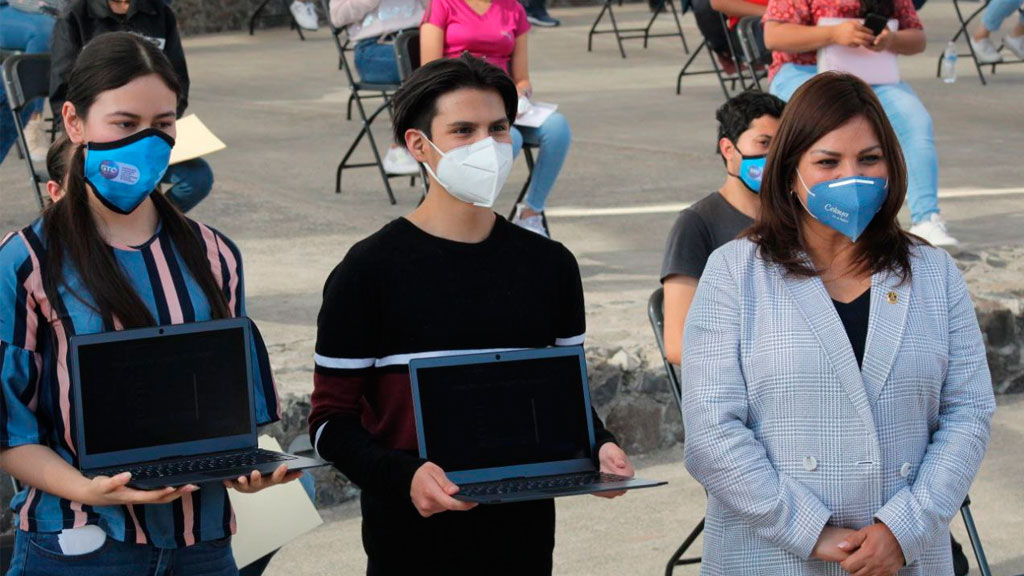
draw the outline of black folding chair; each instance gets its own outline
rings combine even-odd
[[[646,50],[650,38],[671,37],[679,37],[682,41],[685,53],[690,53],[680,21],[680,14],[676,9],[673,0],[662,0],[653,7],[653,12],[646,26],[642,28],[619,28],[614,14],[613,3],[617,1],[620,8],[623,0],[604,0],[602,7],[588,34],[588,52],[592,51],[593,36],[603,34],[614,34],[622,58],[626,58],[626,53],[623,46],[623,40],[643,39],[643,46]],[[651,33],[651,29],[660,14],[671,12],[676,26],[677,32]],[[598,30],[598,26],[607,12],[613,28]],[[681,13],[685,14],[686,10],[682,9]]]
[[[18,138],[17,143],[20,152],[26,164],[30,182],[40,209],[44,209],[44,199],[41,185],[49,179],[44,166],[37,168],[31,158],[25,133],[25,125],[20,116],[27,106],[36,99],[47,97],[49,92],[50,54],[41,54],[18,54],[7,57],[3,62],[2,77]]]
[[[296,30],[301,40],[304,41],[305,39],[302,29],[298,24],[291,12],[290,8],[290,4],[288,0],[279,0],[282,6],[286,15],[290,22],[290,27]],[[262,0],[250,17],[249,24],[249,35],[254,35],[255,25],[264,10],[271,0]],[[326,13],[329,15],[329,9]]]
[[[726,31],[726,37],[728,41],[728,51],[737,69],[735,73],[729,73],[723,70],[717,59],[717,55],[706,38],[702,37],[702,41],[700,45],[689,57],[677,76],[677,95],[681,94],[682,83],[684,77],[714,74],[717,78],[724,95],[727,100],[734,95],[752,88],[748,88],[746,79],[742,72],[742,63],[738,56],[742,51],[736,44],[734,37],[728,29],[727,22],[719,12],[718,16],[721,24]],[[711,69],[691,71],[690,67],[702,51],[706,51],[711,63]],[[689,9],[690,0],[681,0],[684,5],[684,9]],[[742,89],[737,91],[737,85]]]
[[[969,0],[953,0],[953,4],[960,26],[950,41],[956,44],[961,37],[967,40],[966,44],[982,85],[988,85],[983,70],[984,66],[991,66],[990,73],[994,75],[998,66],[1024,63],[1024,59],[1014,57],[1010,59],[1005,58],[1000,62],[985,64],[980,63],[970,40],[970,32],[968,28],[972,21],[986,9],[990,0],[982,0],[980,6],[965,18],[960,4]],[[941,76],[944,53],[939,55],[937,70],[937,77]],[[1003,54],[1004,44],[1000,44],[997,50]],[[1024,6],[1018,10],[1024,14]]]
[[[749,74],[751,85],[746,89],[762,91],[761,80],[767,78],[768,70],[772,56],[770,51],[765,50],[763,44],[763,30],[760,16],[749,16],[740,19],[735,28],[734,32],[740,48],[740,56]],[[743,75],[742,67],[738,72]]]
[[[390,184],[390,179],[410,177],[410,186],[415,186],[417,175],[388,174],[385,170],[372,129],[372,123],[384,112],[390,113],[392,96],[401,84],[372,84],[357,80],[354,65],[347,57],[354,51],[354,46],[345,29],[336,28],[328,17],[328,25],[335,42],[339,57],[339,69],[343,72],[350,87],[349,116],[351,120],[351,105],[354,103],[361,119],[361,127],[356,137],[347,149],[337,167],[335,192],[341,194],[342,171],[349,169],[377,167],[391,205],[397,203]],[[350,163],[351,158],[365,136],[368,139],[374,162]],[[368,116],[364,101],[373,98],[381,99],[380,103]],[[396,60],[399,60],[399,70],[401,75],[403,56],[398,54],[398,47],[396,43]],[[410,50],[414,44],[418,47],[418,42],[409,41],[405,46]],[[328,0],[321,0],[325,10],[329,9]],[[404,31],[400,36],[414,31]],[[404,60],[408,61],[409,56],[405,55]]]
[[[670,363],[666,355],[663,336],[664,326],[664,293],[663,288],[659,287],[649,297],[647,309],[648,316],[663,363],[665,369],[670,390],[681,412],[682,403],[681,392],[681,381],[675,366]],[[675,567],[701,563],[701,557],[693,557],[683,558],[683,556],[693,544],[703,531],[705,523],[704,517],[700,522],[694,527],[668,561],[665,572],[666,576],[672,576]],[[685,427],[684,429],[684,443],[685,441]]]

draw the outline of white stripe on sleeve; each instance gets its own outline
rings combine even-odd
[[[585,341],[586,333],[576,336],[568,338],[556,338],[555,342],[555,346],[575,346],[582,345]]]

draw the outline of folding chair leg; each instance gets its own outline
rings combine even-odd
[[[657,18],[665,9],[665,3],[669,3],[673,0],[665,0],[662,4],[655,9],[644,30],[643,44],[643,48],[647,49],[651,29]]]
[[[666,566],[665,576],[672,576],[676,566],[686,565],[700,563],[701,557],[687,558],[682,557],[703,531],[705,524],[705,519],[702,518],[700,522],[691,532],[672,556]]]
[[[700,53],[705,48],[707,44],[706,40],[702,40],[701,44],[697,48],[689,57],[680,72],[677,78],[677,88],[676,92],[679,96],[681,93],[681,85],[683,78],[686,74],[687,70]]]
[[[350,95],[347,102],[347,107],[346,120],[351,122],[352,116],[352,106],[353,100],[355,96],[354,90]]]
[[[606,0],[598,16],[595,20],[588,34],[588,40],[587,51],[592,53],[592,43],[596,30],[606,11],[610,10],[610,1]]]
[[[358,146],[366,131],[365,125],[357,135],[355,139],[349,147],[339,163],[336,172],[336,187],[335,191],[336,195],[341,193],[341,184],[342,172],[347,166],[348,159],[350,158]]]
[[[991,572],[976,528],[970,508],[970,499],[968,495],[961,507],[961,513],[975,556],[980,571],[982,576],[991,576]]]
[[[291,21],[291,25],[297,32],[302,42],[305,38],[301,27],[295,19],[291,12],[288,0],[281,0],[282,5],[289,17]]]
[[[255,23],[259,18],[262,12],[270,0],[263,0],[257,7],[251,16],[249,22],[249,36],[254,35],[254,29]]]
[[[608,4],[608,11],[616,39],[620,52],[622,58],[625,59],[626,58],[626,54],[624,50],[623,43],[621,36],[614,14],[613,10],[611,8],[610,4]]]
[[[680,16],[673,3],[672,2],[671,7],[676,25],[680,35],[684,49],[684,53],[689,54],[688,46],[683,29],[682,29],[680,20]]]
[[[516,207],[523,201],[531,183],[532,183],[532,178],[534,166],[534,160],[532,152],[529,148],[523,147],[524,156],[528,169],[528,177],[521,189],[514,204],[513,205],[508,217],[509,222],[513,219],[516,211]]]

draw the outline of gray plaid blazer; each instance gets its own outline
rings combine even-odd
[[[740,238],[713,253],[702,276],[686,322],[682,371],[686,469],[709,491],[701,575],[843,575],[840,566],[808,558],[825,524],[858,530],[876,520],[884,522],[898,539],[908,564],[899,575],[953,575],[948,526],[965,497],[984,456],[995,404],[984,344],[967,287],[950,255],[941,250],[923,245],[912,250],[912,279],[905,283],[885,272],[872,277],[869,324],[863,367],[859,369],[847,335],[820,278],[797,278],[759,257],[754,243]]]

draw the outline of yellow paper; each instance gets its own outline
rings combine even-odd
[[[175,145],[172,150],[169,164],[172,165],[197,158],[226,148],[226,144],[214,135],[194,113],[179,119],[176,123],[176,132]]]
[[[253,494],[247,494],[229,489],[230,498],[235,515],[237,529],[232,541],[232,549],[238,566],[243,567],[286,544],[320,525],[322,520],[298,479],[286,484],[268,488]],[[281,452],[281,447],[273,437],[266,435],[259,437],[259,448]]]

